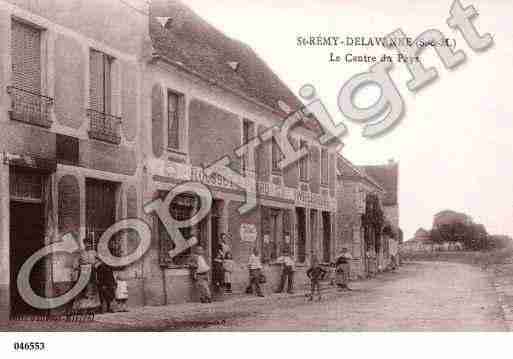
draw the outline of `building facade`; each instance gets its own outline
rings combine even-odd
[[[338,180],[338,192],[337,196],[338,208],[337,217],[339,242],[341,246],[349,249],[353,257],[351,269],[352,278],[369,276],[377,272],[377,266],[382,246],[381,223],[373,224],[369,221],[365,222],[366,214],[369,219],[372,213],[379,215],[381,208],[381,202],[385,192],[379,184],[360,170],[341,154],[337,158]]]
[[[250,140],[261,138],[264,132],[283,123],[286,115],[279,106],[280,100],[296,110],[302,106],[291,92],[249,47],[224,35],[187,8],[176,2],[162,1],[152,3],[152,19],[165,18],[165,22],[152,21],[149,28],[152,41],[151,58],[146,65],[144,90],[146,94],[144,107],[146,122],[152,124],[145,133],[143,149],[146,167],[144,197],[146,201],[165,196],[172,187],[183,182],[192,181],[207,185],[213,197],[212,209],[207,217],[187,230],[189,236],[195,236],[205,250],[207,259],[211,264],[217,251],[221,234],[226,233],[237,268],[233,275],[233,291],[242,292],[248,284],[247,262],[253,248],[258,248],[264,264],[268,290],[276,290],[281,268],[275,260],[286,251],[292,252],[297,264],[296,285],[301,286],[307,282],[305,273],[312,256],[328,262],[334,257],[335,205],[335,160],[336,146],[321,146],[318,142],[319,130],[311,125],[299,126],[290,132],[290,141],[297,150],[300,145],[308,148],[308,156],[284,169],[279,168],[278,163],[282,156],[277,142],[274,138],[238,155],[235,151]],[[139,265],[143,278],[134,280],[133,305],[159,305],[195,300],[193,287],[184,254],[171,259],[168,254],[171,245],[161,223],[154,216],[147,219],[153,224],[155,234],[150,251]],[[255,180],[258,203],[255,209],[243,214],[238,211],[246,202],[246,192],[218,174],[207,175],[206,167],[228,155],[234,170]],[[195,204],[194,198],[181,196],[171,203],[171,213],[193,212]],[[189,58],[190,49],[197,49],[201,56]]]
[[[280,267],[276,263],[277,257],[287,249],[293,253],[298,269],[296,279],[298,286],[306,282],[305,271],[312,256],[329,263],[336,253],[336,144],[327,147],[319,144],[320,127],[305,118],[304,125],[295,127],[288,136],[295,149],[308,148],[308,156],[282,170],[278,164],[283,155],[274,137],[240,156],[235,152],[242,144],[281,124],[287,116],[279,101],[297,111],[303,107],[294,95],[249,47],[225,36],[179,2],[131,0],[123,3],[94,0],[61,0],[45,3],[21,0],[0,1],[0,89],[0,129],[4,134],[0,142],[0,309],[3,317],[32,311],[19,296],[15,283],[20,268],[33,253],[71,233],[81,246],[73,254],[53,253],[35,265],[31,278],[35,292],[44,297],[60,296],[73,286],[81,253],[95,250],[100,236],[115,222],[124,218],[142,218],[150,225],[152,233],[150,249],[140,260],[120,270],[129,284],[129,306],[160,305],[195,300],[193,288],[185,261],[188,252],[170,258],[173,242],[157,217],[142,210],[145,203],[164,197],[175,186],[185,181],[202,183],[208,187],[214,200],[211,210],[201,222],[180,230],[186,238],[197,237],[211,262],[222,232],[228,234],[235,261],[240,265],[234,276],[234,290],[241,291],[247,282],[246,262],[253,247],[261,250],[270,289],[277,285]],[[246,195],[243,189],[220,175],[207,175],[204,168],[228,155],[233,169],[256,180],[258,202],[255,210],[241,215],[238,210],[244,204]],[[170,214],[177,220],[190,219],[200,204],[195,196],[185,193],[171,201]],[[124,256],[137,248],[138,236],[129,232],[117,235],[108,248],[115,256]]]
[[[102,233],[118,219],[140,215],[141,194],[140,190],[141,154],[139,140],[141,127],[140,96],[142,78],[141,53],[147,39],[148,17],[113,2],[97,1],[58,1],[37,3],[22,1],[1,1],[0,12],[1,39],[0,44],[0,127],[3,134],[0,144],[1,161],[0,166],[0,307],[3,315],[30,312],[31,308],[20,297],[15,285],[17,274],[22,264],[36,251],[59,240],[65,233],[73,233],[86,249],[93,249]],[[36,294],[46,297],[58,296],[72,286],[75,256],[56,253],[39,262],[30,276]],[[113,252],[122,253],[121,240],[114,244]],[[113,26],[112,19],[124,19]]]
[[[399,226],[399,216],[397,197],[397,188],[392,186],[387,190],[383,183],[397,183],[397,180],[389,179],[389,175],[396,176],[396,174],[387,174],[378,179],[368,173],[362,168],[354,165],[342,155],[337,155],[338,180],[337,201],[338,205],[337,220],[337,236],[341,247],[348,248],[353,255],[352,272],[352,278],[369,276],[386,269],[391,264],[392,258],[398,254],[398,246],[401,236]],[[392,189],[395,194],[391,194]]]

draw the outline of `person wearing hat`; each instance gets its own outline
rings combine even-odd
[[[210,268],[206,261],[204,257],[204,252],[203,247],[199,246],[194,247],[193,253],[190,258],[189,265],[191,272],[192,278],[199,293],[201,303],[208,303],[212,302],[212,297],[209,286],[209,280],[208,276],[209,274]]]
[[[282,265],[282,269],[280,285],[276,293],[280,293],[284,290],[286,281],[287,283],[287,291],[289,294],[293,294],[293,280],[295,267],[294,266],[294,259],[291,257],[289,248],[286,247],[283,252],[282,256],[280,256],[276,261]]]

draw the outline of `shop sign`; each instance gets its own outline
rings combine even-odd
[[[246,242],[255,242],[257,238],[257,229],[255,225],[253,224],[242,223],[240,227],[240,233],[241,241]]]
[[[289,201],[293,201],[296,206],[305,207],[313,207],[321,210],[332,211],[336,211],[336,200],[326,196],[305,191],[301,191],[281,185],[277,185],[270,182],[256,181],[256,190],[258,195],[278,198]],[[184,164],[168,162],[164,171],[165,176],[184,181],[192,181],[201,183],[210,186],[234,190],[241,190],[235,184],[219,174],[215,173],[210,176],[206,175],[203,168],[199,167],[194,167]],[[163,171],[156,169],[160,174]]]

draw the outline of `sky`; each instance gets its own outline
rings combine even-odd
[[[480,15],[473,21],[480,34],[489,33],[494,37],[494,46],[478,54],[469,47],[462,36],[446,24],[452,2],[448,0],[391,0],[385,1],[359,0],[276,1],[218,0],[214,2],[202,0],[185,0],[190,7],[227,35],[245,42],[255,50],[296,94],[304,84],[312,84],[336,121],[345,123],[349,130],[342,153],[355,164],[381,164],[393,159],[400,163],[399,188],[400,224],[408,240],[419,227],[431,228],[433,215],[441,210],[450,209],[467,213],[477,222],[485,225],[489,233],[513,235],[513,117],[511,85],[513,81],[513,2],[509,0],[462,0],[462,6],[474,5]],[[434,66],[439,74],[439,79],[415,93],[408,90],[406,84],[410,77],[405,65],[396,62],[390,74],[405,103],[405,116],[393,130],[378,138],[368,139],[361,136],[362,126],[346,119],[338,109],[337,96],[344,83],[356,74],[368,71],[369,63],[329,63],[330,51],[342,56],[350,53],[357,55],[380,55],[385,50],[378,48],[350,47],[334,48],[324,47],[298,47],[296,37],[314,35],[350,37],[363,36],[384,36],[399,28],[408,36],[415,37],[426,30],[435,28],[456,41],[456,48],[466,54],[466,62],[451,70],[446,70],[432,50],[423,51],[421,58],[426,67]],[[368,90],[360,93],[355,100],[361,105],[371,105],[380,92]]]

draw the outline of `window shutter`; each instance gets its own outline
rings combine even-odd
[[[179,95],[173,93],[169,93],[168,96],[168,147],[174,149],[179,150],[179,124],[180,116],[179,107],[180,103],[179,99]]]
[[[108,56],[104,54],[100,54],[102,55],[103,65],[104,90],[103,97],[104,101],[104,105],[103,112],[107,114],[112,114],[112,105],[111,100],[112,86],[111,71],[112,59]]]
[[[103,112],[104,108],[103,93],[104,95],[103,62],[103,58],[102,53],[91,49],[90,54],[90,108],[96,111]]]
[[[12,20],[12,59],[13,81],[14,86],[39,94],[41,93],[41,31],[31,26],[15,20]]]

